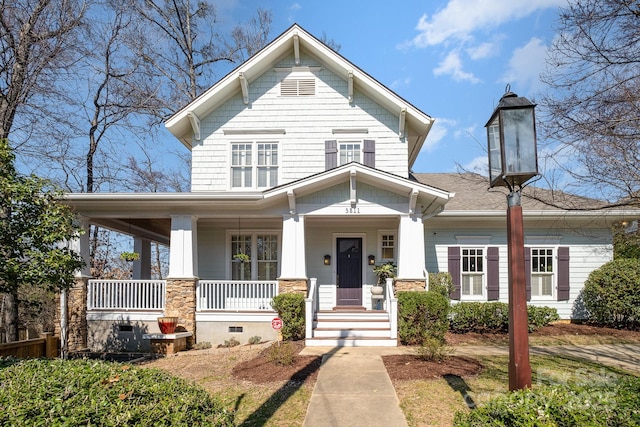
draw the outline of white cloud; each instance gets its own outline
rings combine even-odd
[[[392,82],[390,86],[390,88],[395,90],[400,87],[405,86],[409,86],[411,82],[411,78],[410,77],[406,77],[404,78],[398,79]]]
[[[469,54],[470,58],[474,60],[486,58],[496,55],[497,49],[495,43],[485,42],[479,45],[466,49],[467,53]]]
[[[478,83],[481,81],[471,73],[463,71],[462,61],[459,55],[456,51],[452,51],[447,56],[439,65],[438,67],[433,70],[434,76],[445,75],[451,75],[452,78],[457,81],[468,81],[472,83]]]
[[[475,31],[494,28],[506,22],[525,17],[536,11],[552,7],[566,5],[566,0],[512,0],[508,1],[500,0],[451,0],[445,7],[429,17],[425,14],[420,18],[416,28],[420,33],[409,43],[419,48],[441,44],[451,39],[468,40]]]
[[[439,143],[448,133],[448,128],[455,126],[456,122],[454,120],[443,118],[436,118],[434,123],[427,137],[422,149],[426,151],[430,151],[434,150]]]
[[[484,176],[488,176],[488,158],[485,154],[485,156],[478,156],[461,166],[464,170],[477,173]]]
[[[511,84],[516,93],[523,92],[536,92],[541,84],[539,77],[546,65],[547,48],[540,39],[534,37],[524,46],[514,50],[510,59],[507,68],[499,81]]]

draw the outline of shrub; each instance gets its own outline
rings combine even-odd
[[[269,361],[274,364],[284,366],[288,366],[294,364],[297,351],[294,345],[290,341],[286,341],[282,343],[273,344],[268,348],[266,350],[266,356]]]
[[[482,333],[502,333],[508,331],[508,304],[500,302],[460,302],[452,305],[451,312],[451,328],[452,332],[459,333],[473,332]]]
[[[447,298],[450,298],[450,295],[454,288],[453,282],[450,273],[446,272],[440,272],[436,273],[429,273],[429,291],[437,292],[440,293]]]
[[[570,385],[538,386],[532,390],[522,390],[503,395],[468,413],[456,413],[453,425],[459,427],[491,426],[528,426],[532,427],[543,426],[640,426],[640,418],[637,411],[637,397],[640,390],[640,378],[626,378],[612,384],[588,385]]]
[[[111,426],[137,426],[148,425],[169,426],[234,426],[234,414],[228,411],[220,400],[212,397],[203,388],[159,370],[137,368],[109,362],[85,360],[25,360],[0,370],[0,426],[78,426],[82,425]]]
[[[452,332],[457,333],[475,332],[478,333],[503,333],[508,332],[509,319],[508,318],[508,304],[500,302],[460,302],[452,305],[450,319]],[[547,325],[553,321],[560,319],[556,309],[548,307],[527,306],[528,315],[529,331],[533,331]]]
[[[427,337],[420,346],[415,348],[415,354],[420,360],[440,362],[448,358],[451,354],[453,350],[441,341],[435,338]]]
[[[261,343],[261,337],[259,336],[253,336],[248,340],[248,344],[251,345],[255,345]]]
[[[289,293],[285,294],[281,294],[273,298],[272,302],[272,306],[282,320],[283,324],[281,331],[283,340],[300,340],[305,338],[305,302],[303,294]]]
[[[554,308],[543,306],[542,307],[536,306],[527,306],[528,316],[528,324],[529,332],[532,332],[540,328],[548,325],[552,322],[556,321],[560,319],[556,309]]]
[[[426,338],[433,338],[443,343],[445,334],[449,328],[448,315],[450,305],[449,300],[440,293],[431,291],[427,292],[403,291],[397,293],[398,301],[398,331],[400,342],[404,344],[411,345],[422,344]]]
[[[620,328],[625,327],[637,327],[640,323],[640,259],[616,259],[591,272],[582,291],[582,298],[589,321],[600,325]]]
[[[240,345],[240,342],[234,337],[232,337],[228,339],[230,340],[225,340],[223,345],[221,346],[225,348],[230,348],[235,347]]]

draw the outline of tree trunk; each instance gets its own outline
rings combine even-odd
[[[4,299],[5,303],[4,318],[6,342],[13,342],[19,340],[19,331],[18,326],[19,326],[18,303],[18,295],[17,290],[6,293]]]

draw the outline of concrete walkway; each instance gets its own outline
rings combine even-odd
[[[307,347],[299,354],[306,355],[323,355],[323,360],[303,425],[305,427],[379,426],[392,427],[403,427],[407,425],[404,415],[400,409],[396,393],[380,356],[398,354],[413,354],[413,349],[405,347]],[[557,355],[583,359],[604,365],[640,373],[640,344],[603,344],[601,345],[537,346],[530,347],[530,355]],[[468,356],[493,355],[508,356],[508,346],[463,346],[455,348],[455,354]]]
[[[344,426],[355,427],[361,426],[366,427],[382,426],[387,427],[407,427],[404,415],[399,406],[399,401],[381,358],[384,348],[360,348],[346,347],[338,348],[308,347],[300,354],[324,354],[322,363],[303,425],[305,427],[340,427]]]

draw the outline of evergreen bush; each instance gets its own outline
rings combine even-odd
[[[588,384],[537,386],[533,389],[517,391],[502,395],[467,413],[456,413],[454,423],[455,427],[512,426],[542,427],[553,426],[584,426],[597,427],[620,426],[640,426],[640,414],[637,408],[638,393],[640,393],[640,378],[629,377],[611,383],[594,385]]]
[[[469,332],[482,333],[507,333],[509,324],[508,311],[509,307],[507,303],[499,302],[460,302],[452,305],[451,309],[450,322],[451,331],[455,333],[465,333]],[[531,332],[549,324],[554,321],[560,320],[556,309],[548,307],[527,306],[529,330]]]
[[[89,426],[234,426],[234,416],[221,401],[213,397],[203,388],[159,370],[137,368],[122,364],[88,360],[54,360],[32,359],[19,362],[0,370],[0,425],[16,427],[27,426]]]
[[[271,304],[274,309],[282,320],[283,324],[281,331],[283,340],[287,341],[292,340],[300,340],[305,338],[305,300],[303,294],[287,293],[274,297]]]
[[[581,295],[588,318],[588,320],[599,325],[620,328],[631,328],[640,326],[640,259],[622,258],[608,262],[596,270],[592,271],[586,281]]]
[[[444,343],[446,333],[449,327],[448,315],[450,304],[448,299],[440,293],[432,291],[426,292],[406,291],[402,291],[397,293],[398,303],[398,334],[401,343],[407,345],[419,345],[425,342],[425,339],[432,338]]]

